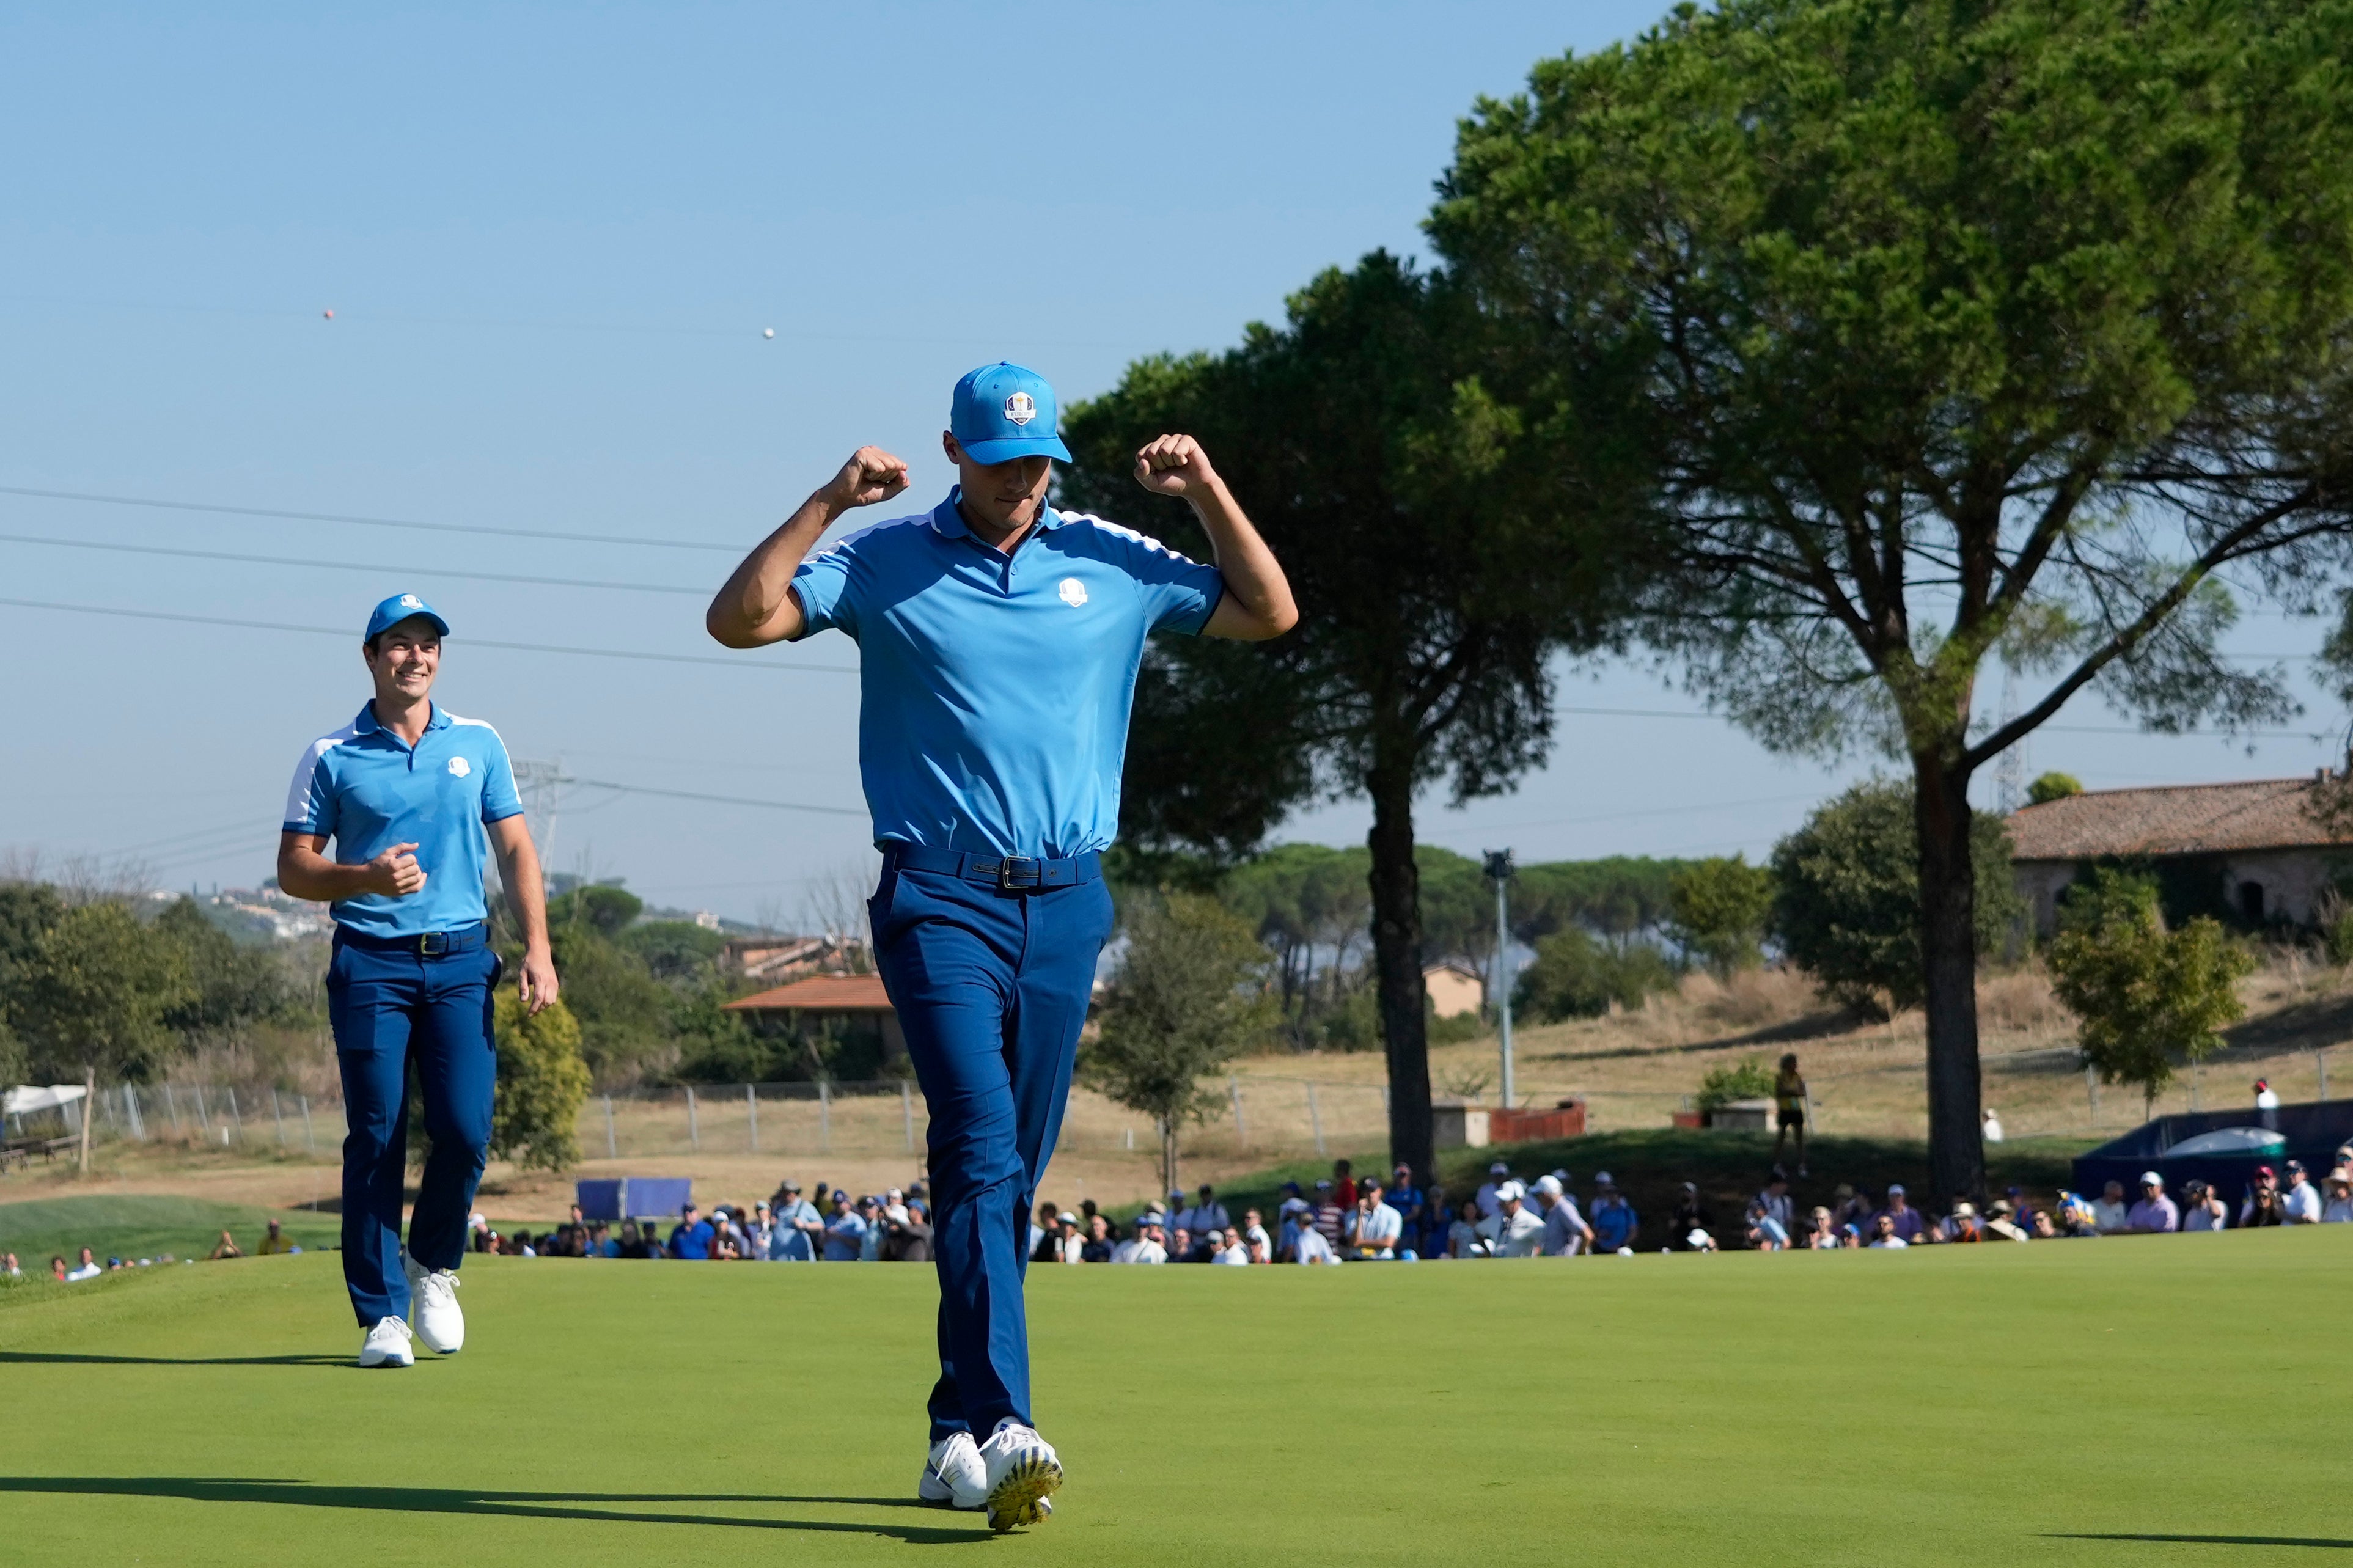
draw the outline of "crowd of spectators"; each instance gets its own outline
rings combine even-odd
[[[578,1205],[573,1205],[569,1218],[535,1236],[527,1228],[501,1234],[479,1213],[471,1220],[472,1251],[528,1258],[553,1257],[734,1261],[930,1261],[932,1235],[928,1196],[922,1184],[855,1197],[848,1189],[816,1184],[814,1201],[804,1197],[798,1182],[787,1180],[770,1199],[748,1205],[715,1204],[707,1215],[690,1201],[666,1232],[659,1223],[628,1218],[616,1228],[603,1220],[586,1220]]]
[[[1902,1184],[1877,1194],[1841,1183],[1830,1205],[1798,1213],[1779,1165],[1729,1226],[1718,1226],[1697,1183],[1684,1182],[1662,1231],[1652,1235],[1609,1171],[1595,1173],[1589,1200],[1580,1202],[1564,1168],[1523,1180],[1498,1160],[1473,1194],[1456,1202],[1436,1183],[1424,1189],[1402,1163],[1387,1177],[1356,1177],[1345,1159],[1310,1187],[1286,1183],[1270,1225],[1259,1207],[1231,1214],[1208,1183],[1190,1197],[1178,1191],[1123,1224],[1088,1199],[1071,1212],[1041,1202],[1028,1231],[1032,1263],[1201,1263],[1230,1266],[1567,1256],[1663,1251],[1869,1249],[2353,1222],[2353,1144],[2346,1145],[2317,1186],[2299,1161],[2261,1166],[2235,1209],[2199,1180],[2185,1183],[2178,1199],[2157,1171],[2143,1172],[2135,1195],[2110,1181],[2096,1199],[2064,1191],[2047,1205],[2012,1185],[1981,1213],[1965,1198],[1935,1215],[1913,1205]],[[691,1202],[674,1223],[586,1220],[579,1207],[544,1232],[500,1233],[479,1213],[470,1221],[474,1252],[512,1256],[734,1261],[925,1262],[932,1258],[931,1213],[923,1184],[861,1195],[818,1182],[810,1199],[789,1179],[766,1202],[715,1205],[707,1215]],[[173,1256],[100,1260],[85,1247],[72,1266],[62,1254],[48,1260],[51,1279],[67,1284],[177,1258]],[[254,1248],[258,1256],[302,1251],[272,1218]],[[208,1257],[216,1260],[247,1256],[226,1229]],[[0,1278],[22,1278],[19,1258],[0,1253]]]

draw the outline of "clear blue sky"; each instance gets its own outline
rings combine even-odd
[[[0,16],[0,485],[739,547],[760,536],[860,441],[890,445],[914,462],[919,502],[947,486],[936,443],[949,384],[972,363],[1009,356],[1046,370],[1069,400],[1103,390],[1136,355],[1226,345],[1317,269],[1381,246],[1410,251],[1459,117],[1479,94],[1512,92],[1538,57],[1630,35],[1653,5],[1556,5],[460,8],[64,7]],[[356,630],[375,597],[414,587],[453,620],[442,695],[452,710],[498,723],[515,754],[636,786],[858,808],[852,678],[791,667],[855,663],[839,637],[725,665],[613,661],[469,646],[469,637],[713,657],[699,618],[724,553],[258,519],[1,495],[0,597]],[[164,883],[254,884],[268,874],[287,775],[305,742],[347,719],[366,695],[356,648],[322,637],[0,606],[13,678],[0,758],[0,847],[148,858]],[[1424,837],[1464,850],[1511,841],[1525,858],[1764,850],[1821,795],[1861,770],[1772,760],[1719,721],[1564,714],[1554,763],[1509,798],[1425,814]],[[796,913],[809,883],[862,861],[863,820],[581,790],[567,794],[554,858],[684,906]],[[2047,733],[2033,760],[2107,784],[2304,772],[2332,755],[2335,742]],[[1689,710],[1652,675],[1620,667],[1566,682],[1571,706]],[[1290,837],[1356,840],[1364,813],[1342,802],[1290,824]],[[263,556],[262,564],[61,548],[27,536]],[[2314,630],[2265,620],[2241,635],[2251,651],[2308,651]],[[574,588],[466,580],[458,570],[637,585]],[[2118,723],[2083,702],[2063,722]],[[2342,721],[2316,700],[2316,734]]]

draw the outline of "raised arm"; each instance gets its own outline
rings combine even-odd
[[[1200,445],[1190,436],[1166,434],[1138,452],[1135,472],[1136,482],[1154,493],[1182,497],[1191,505],[1208,536],[1225,592],[1203,629],[1203,635],[1243,640],[1266,640],[1282,635],[1295,626],[1299,617],[1288,582],[1275,557],[1212,467]]]
[[[807,626],[803,610],[791,586],[794,573],[827,527],[849,510],[892,498],[909,486],[907,464],[881,448],[870,446],[858,449],[831,480],[811,494],[791,516],[740,563],[706,610],[706,628],[714,640],[729,647],[749,648],[797,638]]]

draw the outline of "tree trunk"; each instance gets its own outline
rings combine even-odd
[[[1967,773],[1925,758],[1915,758],[1915,821],[1918,847],[1927,1055],[1931,1199],[1945,1204],[1965,1197],[1982,1207],[1985,1198],[1980,1071],[1975,987],[1974,881]]]
[[[1418,876],[1412,813],[1413,780],[1409,756],[1377,756],[1366,780],[1375,818],[1368,837],[1377,994],[1389,1082],[1389,1150],[1391,1161],[1410,1165],[1415,1180],[1425,1184],[1435,1177],[1434,1134],[1428,1056]]]
[[[1177,1191],[1178,1164],[1177,1134],[1174,1119],[1164,1117],[1159,1121],[1162,1149],[1160,1192],[1165,1194]]]

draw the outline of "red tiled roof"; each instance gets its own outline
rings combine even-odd
[[[893,1011],[881,979],[873,974],[811,976],[724,1005],[724,1010],[746,1011],[795,1010],[826,1013],[854,1012],[889,1012]]]
[[[2308,811],[2312,776],[2237,783],[2089,792],[2020,809],[2008,818],[2015,859],[2024,861],[2231,852],[2353,844],[2353,837],[2331,834]]]

